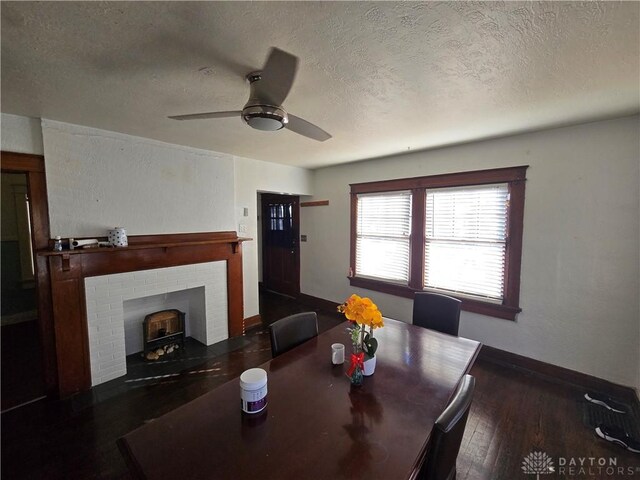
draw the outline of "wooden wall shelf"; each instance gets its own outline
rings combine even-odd
[[[65,250],[61,252],[39,251],[38,256],[46,260],[50,280],[58,380],[58,393],[62,398],[91,388],[90,360],[84,284],[87,277],[216,261],[227,261],[227,289],[229,333],[230,337],[244,335],[242,259],[241,244],[251,239],[238,237],[235,232],[210,232],[206,233],[129,236],[129,247],[100,247],[85,249]]]

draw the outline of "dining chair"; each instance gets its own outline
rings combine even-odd
[[[270,333],[272,356],[275,357],[318,335],[317,313],[313,312],[305,312],[288,316],[277,321],[270,325]]]
[[[460,448],[473,396],[475,384],[475,378],[470,375],[465,375],[460,382],[452,400],[435,422],[431,438],[431,442],[422,468],[418,477],[421,480],[455,480],[456,474],[456,461]]]
[[[413,324],[452,335],[458,336],[460,311],[462,302],[455,298],[440,294],[424,292],[419,292],[415,294],[413,306]]]

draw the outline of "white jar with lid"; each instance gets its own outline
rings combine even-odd
[[[265,409],[267,405],[267,374],[265,370],[258,368],[247,369],[240,377],[241,399],[242,410],[249,414],[257,413]]]

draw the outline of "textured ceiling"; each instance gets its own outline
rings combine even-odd
[[[555,126],[639,112],[640,3],[596,2],[384,2],[1,2],[1,110],[6,113],[47,118],[253,158],[310,168]],[[241,109],[249,95],[244,75],[262,65],[272,45],[301,57],[297,78],[284,109],[317,124],[334,135],[327,143],[314,142],[289,131],[261,132],[244,125],[239,118],[179,122],[166,119],[167,115]]]

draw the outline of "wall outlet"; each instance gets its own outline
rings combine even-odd
[[[301,235],[300,237],[300,241],[303,242],[307,242],[307,235]]]
[[[243,224],[239,224],[239,233],[247,233],[247,225]]]

